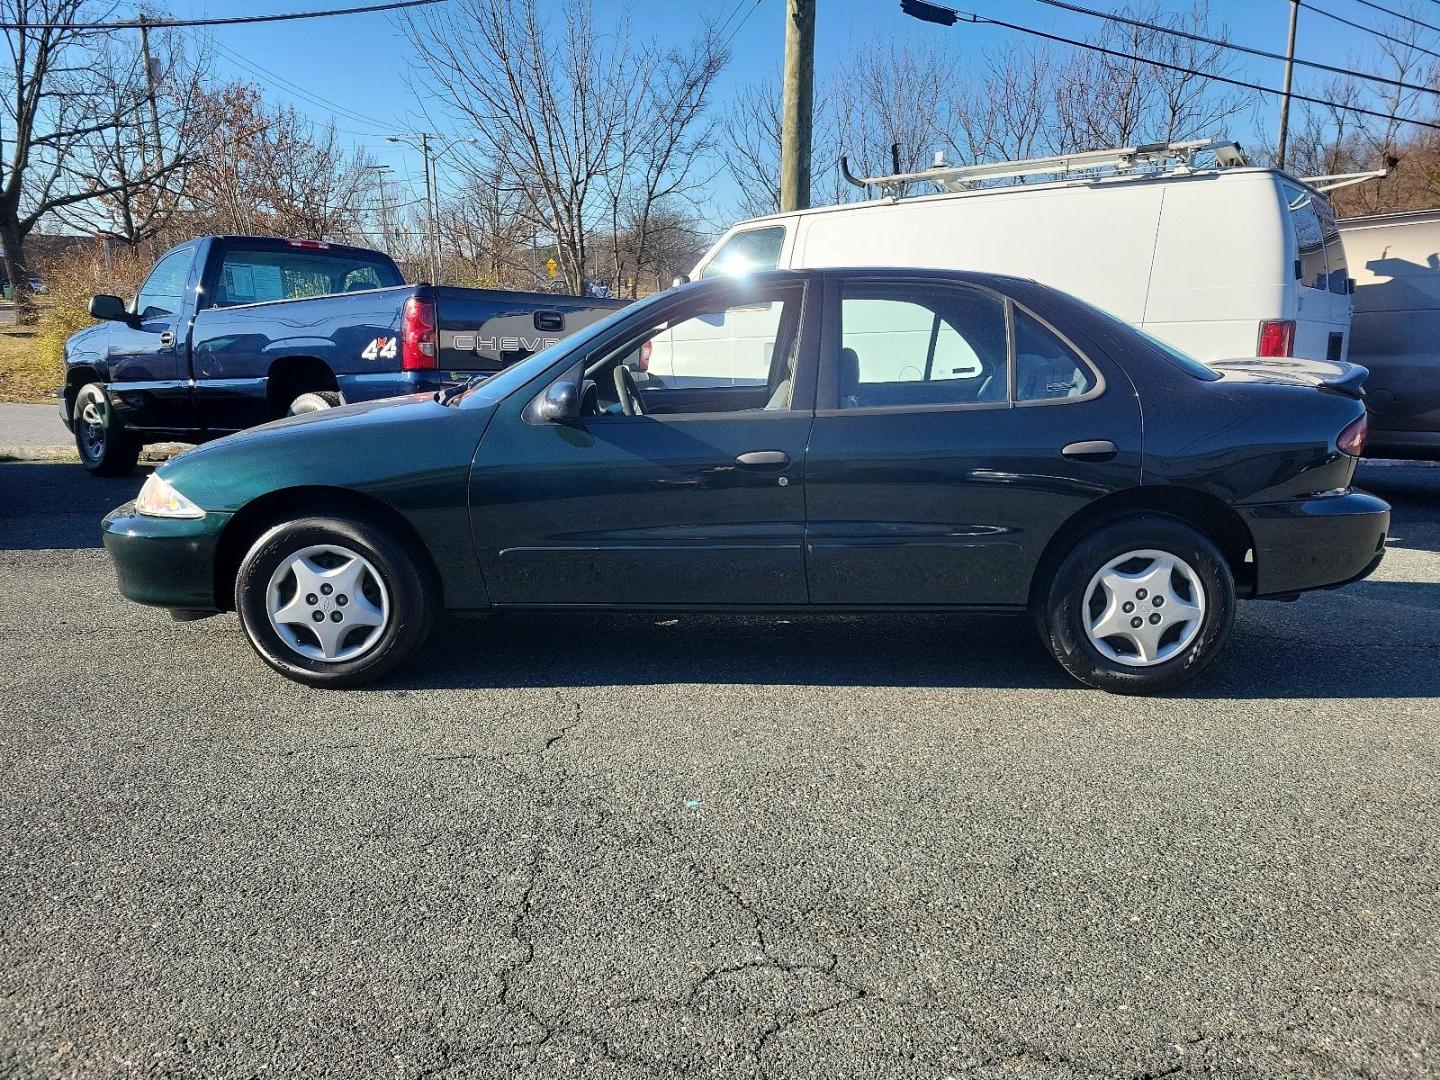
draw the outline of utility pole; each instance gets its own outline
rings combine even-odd
[[[1287,49],[1283,79],[1276,162],[1278,168],[1284,169],[1286,161],[1292,79],[1299,5],[1299,0],[1290,0],[1291,6],[1289,21]]]
[[[783,110],[781,140],[780,208],[781,212],[804,209],[810,206],[813,100],[815,8],[816,0],[786,0],[786,38],[783,80]]]
[[[163,165],[163,152],[157,103],[156,72],[149,45],[147,17],[143,14],[139,17],[142,55],[142,61],[144,65],[148,100],[155,151],[155,159],[157,170]]]
[[[434,168],[430,151],[429,133],[421,132],[419,136],[422,155],[424,162],[427,215],[428,222],[427,237],[431,267],[431,284],[439,285],[441,274],[438,238],[438,217],[435,204]]]
[[[382,249],[389,253],[392,241],[390,230],[390,219],[386,194],[385,175],[390,169],[389,165],[380,164],[369,167],[377,176],[379,200],[379,211],[382,236]]]

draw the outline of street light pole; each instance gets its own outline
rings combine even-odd
[[[430,150],[429,133],[419,133],[421,151],[424,162],[427,216],[428,222],[427,230],[432,284],[439,285],[441,273],[438,238],[438,217],[435,205],[434,172]]]
[[[1278,168],[1284,169],[1286,161],[1292,79],[1299,5],[1299,0],[1290,0],[1291,4],[1285,65],[1284,69],[1278,134],[1276,163]]]

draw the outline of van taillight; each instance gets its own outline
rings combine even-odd
[[[1267,320],[1260,323],[1257,353],[1259,357],[1290,357],[1293,353],[1294,338],[1296,325],[1294,320]]]
[[[640,371],[644,372],[648,372],[650,360],[652,352],[652,341],[648,339],[642,343],[639,350],[638,365]]]
[[[1362,456],[1368,437],[1368,412],[1363,412],[1360,416],[1345,427],[1337,437],[1336,442],[1337,448],[1344,453],[1357,458]]]
[[[422,370],[436,368],[438,359],[437,333],[435,307],[433,301],[412,296],[405,301],[402,318],[402,370]]]

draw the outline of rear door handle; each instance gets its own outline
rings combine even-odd
[[[1061,450],[1062,455],[1070,458],[1086,460],[1108,460],[1116,456],[1118,449],[1115,443],[1109,440],[1088,440],[1073,442],[1067,445]]]
[[[738,466],[746,468],[782,468],[790,463],[790,457],[786,452],[777,450],[762,450],[743,453],[737,456],[735,460]]]

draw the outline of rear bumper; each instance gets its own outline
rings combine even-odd
[[[1307,590],[1334,587],[1365,577],[1380,564],[1390,519],[1390,505],[1372,495],[1353,489],[1340,494],[1317,496],[1309,499],[1236,507],[1249,528],[1255,543],[1256,597],[1291,594]]]
[[[346,404],[421,393],[433,393],[451,384],[448,371],[434,370],[377,372],[336,376],[337,387]]]
[[[218,611],[215,576],[215,556],[220,534],[231,515],[211,513],[200,519],[167,519],[135,514],[133,501],[116,508],[102,522],[103,543],[115,566],[121,593],[131,600],[148,605],[195,611]]]

